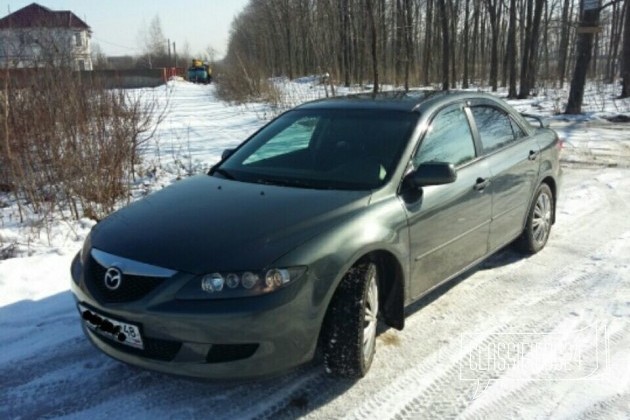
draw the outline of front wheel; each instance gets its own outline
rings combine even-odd
[[[350,269],[341,282],[332,299],[323,325],[323,342],[324,362],[328,372],[338,376],[349,378],[362,378],[370,368],[375,352],[377,321],[379,305],[378,267],[372,262],[358,264]]]
[[[516,241],[516,245],[519,250],[526,253],[533,254],[541,250],[545,245],[548,239],[551,229],[554,211],[554,202],[552,192],[547,184],[541,184],[538,189],[530,209],[525,227],[521,235]]]

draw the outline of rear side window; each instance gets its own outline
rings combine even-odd
[[[523,129],[517,124],[515,120],[511,117],[510,119],[512,127],[513,132],[516,138],[519,139],[523,137],[526,137],[527,135]]]
[[[485,153],[491,153],[515,141],[516,137],[513,128],[513,123],[507,114],[495,108],[487,106],[477,106],[470,109],[476,122],[484,152]]]
[[[430,125],[428,130],[416,155],[413,159],[414,166],[417,167],[422,163],[427,162],[447,162],[458,166],[475,159],[475,152],[474,143],[468,120],[463,110],[459,107],[452,107],[439,112]]]

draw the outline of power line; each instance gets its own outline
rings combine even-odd
[[[139,50],[137,47],[130,47],[114,43],[92,36],[94,37],[92,38],[100,43],[102,43],[121,48],[136,52],[140,51]]]

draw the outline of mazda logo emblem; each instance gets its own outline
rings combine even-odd
[[[106,287],[110,290],[115,290],[119,288],[121,284],[123,275],[120,269],[115,267],[111,267],[107,269],[104,278],[104,283]]]

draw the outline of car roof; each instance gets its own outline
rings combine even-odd
[[[329,109],[368,109],[391,110],[413,112],[420,112],[429,107],[437,105],[442,102],[445,104],[456,100],[469,99],[489,99],[496,102],[497,98],[487,93],[451,90],[447,91],[435,90],[412,90],[408,91],[390,91],[375,93],[365,93],[321,99],[305,103],[295,108],[300,110]]]

